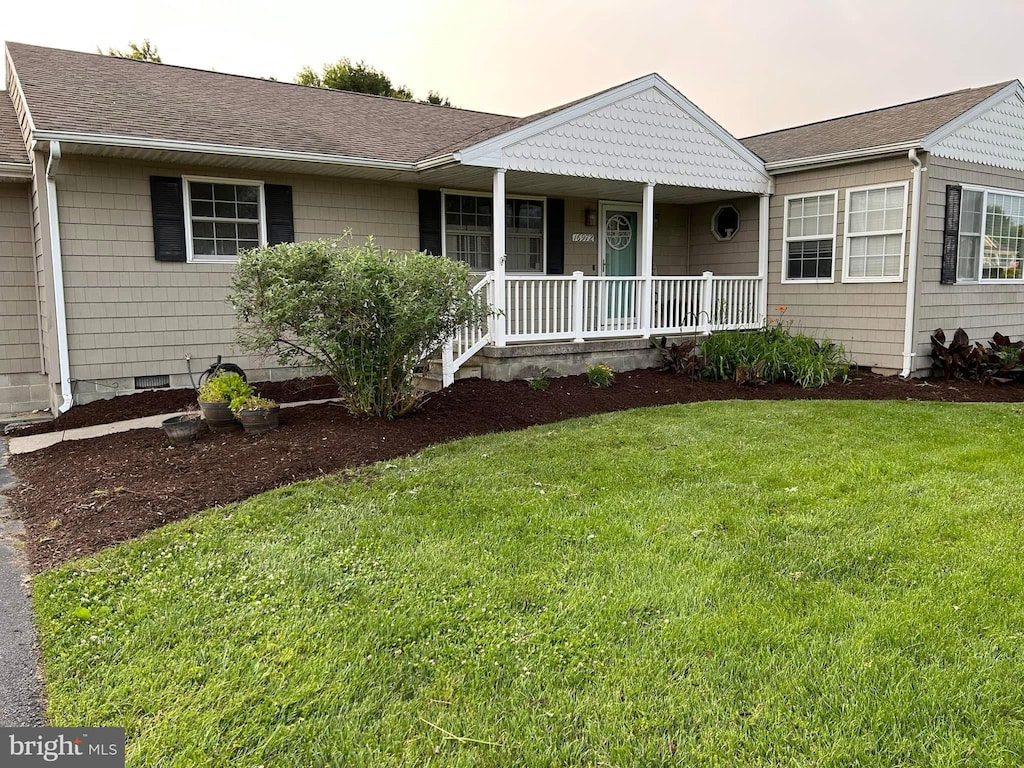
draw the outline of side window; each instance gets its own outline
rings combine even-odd
[[[834,259],[838,192],[832,191],[802,196],[790,196],[785,199],[783,282],[832,282],[834,278]]]

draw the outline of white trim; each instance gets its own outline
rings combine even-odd
[[[414,171],[418,168],[417,163],[392,161],[321,153],[311,153],[234,145],[169,140],[117,135],[92,134],[54,131],[36,131],[31,134],[35,140],[57,140],[69,143],[193,153],[227,155],[263,159],[284,160],[380,169]]]
[[[722,242],[728,242],[734,238],[741,228],[741,218],[740,213],[737,207],[729,202],[721,205],[716,209],[711,218],[710,231],[717,241]],[[715,229],[715,220],[719,213],[728,208],[732,208],[736,212],[737,224],[731,235],[725,237],[719,236]]]
[[[650,74],[608,90],[508,131],[469,146],[453,153],[454,159],[465,165],[496,166],[502,164],[502,151],[506,147],[523,141],[563,124],[652,88],[658,91],[748,163],[758,172],[770,186],[771,180],[761,159],[659,75]]]
[[[769,262],[769,234],[770,212],[770,195],[764,194],[759,197],[758,242],[758,275],[760,282],[759,306],[761,314],[759,320],[761,324],[767,322],[767,293]]]
[[[896,283],[903,282],[906,257],[909,180],[904,182],[885,183],[847,188],[845,201],[844,230],[844,245],[842,283]],[[877,189],[888,189],[897,187],[903,188],[902,224],[901,229],[883,230],[851,234],[849,230],[849,222],[851,214],[850,200],[853,193],[864,192]],[[855,238],[881,236],[900,235],[900,258],[898,274],[893,276],[865,277],[850,277],[849,270],[850,241]]]
[[[542,205],[542,268],[538,270],[506,270],[505,274],[526,276],[547,274],[547,205],[548,197],[540,195],[535,196],[527,195],[505,194],[504,200],[517,200],[540,201]],[[445,204],[445,195],[480,197],[493,200],[493,194],[479,191],[441,188],[441,222],[442,256],[450,258],[447,253],[447,230]],[[493,267],[485,269],[470,269],[476,274],[481,274],[486,271],[491,271]],[[492,226],[492,253],[494,247]]]
[[[935,146],[978,117],[989,111],[1015,93],[1024,99],[1024,88],[1019,81],[1015,80],[952,120],[944,124],[923,138],[917,145],[929,153]]]
[[[196,258],[193,251],[192,230],[192,218],[190,192],[190,186],[191,182],[253,186],[258,187],[259,223],[259,244],[261,248],[268,244],[264,182],[259,180],[234,179],[185,175],[182,179],[182,188],[184,211],[187,263],[204,264],[234,264],[238,261],[237,256],[232,260],[222,259]]]
[[[978,256],[978,270],[974,280],[960,280],[958,270],[955,285],[971,286],[976,285],[1019,285],[1024,284],[1024,277],[1008,279],[990,278],[983,278],[985,240],[987,236],[986,229],[987,225],[988,197],[989,193],[1013,196],[1024,199],[1024,191],[993,187],[989,187],[973,184],[960,184],[961,190],[968,190],[982,193],[981,228],[980,234],[969,233],[968,236],[979,237],[981,241]],[[958,222],[958,234],[957,267],[959,264],[959,240],[962,230],[960,225],[962,221],[962,199],[961,202],[961,222]]]
[[[793,284],[801,285],[831,284],[835,282],[836,262],[838,258],[837,247],[838,212],[838,189],[786,195],[783,200],[783,228],[781,274],[781,284],[789,285]],[[798,236],[791,238],[788,233],[788,209],[790,201],[798,199],[804,199],[812,197],[824,197],[832,194],[833,201],[832,265],[831,273],[828,278],[788,278],[788,243],[824,240],[828,238],[819,235],[811,236]]]
[[[911,210],[910,237],[910,247],[906,298],[903,359],[904,363],[901,375],[904,379],[910,376],[913,368],[914,348],[915,314],[917,302],[917,270],[920,234],[922,194],[922,176],[924,169],[915,149],[908,152],[908,158],[913,166],[913,193],[914,197]]]
[[[20,103],[24,111],[25,118],[28,125],[30,143],[32,143],[36,130],[34,120],[31,114],[27,100],[25,96],[24,89],[21,83],[8,48],[5,43],[5,58],[7,67],[7,71],[11,80],[16,84]],[[21,127],[19,124],[19,132]]]
[[[620,277],[639,277],[640,267],[640,251],[643,225],[642,218],[643,208],[642,203],[622,202],[610,200],[598,200],[598,217],[597,234],[598,246],[598,265],[597,276],[606,277],[605,237],[604,232],[606,212],[609,208],[637,213],[637,232],[635,238],[637,245],[635,252],[635,267],[634,274]]]
[[[59,214],[56,181],[56,176],[62,156],[60,143],[55,141],[49,145],[49,157],[45,170],[45,193],[47,201],[51,264],[53,279],[54,310],[56,326],[55,331],[58,355],[59,381],[62,401],[57,410],[59,414],[67,412],[73,405],[73,393],[71,381],[66,305],[59,222]]]

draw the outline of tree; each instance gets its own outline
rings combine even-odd
[[[295,82],[304,85],[381,96],[410,101],[414,99],[412,91],[405,86],[395,86],[385,73],[361,61],[355,63],[344,57],[332,64],[324,64],[319,73],[307,65],[296,75]],[[450,100],[431,90],[423,102],[451,107]]]
[[[129,49],[126,51],[114,48],[107,48],[106,55],[122,58],[148,61],[162,64],[162,60],[155,45],[151,44],[150,40],[145,38],[141,46],[131,40],[129,43]],[[101,49],[97,48],[98,53],[104,53]]]
[[[419,252],[382,250],[370,239],[357,245],[347,236],[339,241],[321,240],[282,244],[246,251],[238,258],[231,299],[239,320],[239,343],[244,349],[274,356],[284,365],[313,365],[334,378],[346,407],[355,415],[392,418],[409,412],[419,401],[415,375],[441,344],[467,323],[481,324],[491,312],[486,302],[468,292],[469,274],[465,264]]]

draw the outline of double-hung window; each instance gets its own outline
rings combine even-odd
[[[964,187],[962,192],[957,270],[957,282],[991,282],[1018,281],[1024,279],[1024,194]]]
[[[493,205],[491,197],[477,195],[444,193],[444,253],[446,257],[465,262],[473,271],[487,271],[493,268]],[[540,199],[507,198],[505,202],[506,246],[506,270],[510,272],[544,272],[544,201]]]
[[[832,282],[834,278],[834,259],[838,192],[833,190],[814,194],[789,196],[785,198],[783,282],[806,282],[813,283]]]
[[[843,276],[844,282],[902,282],[906,231],[908,183],[902,183],[850,189],[847,194],[844,260]]]
[[[267,242],[262,183],[253,181],[186,178],[184,191],[186,207],[186,242],[190,261],[235,262],[240,250],[255,248]]]

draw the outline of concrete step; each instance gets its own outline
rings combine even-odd
[[[421,374],[417,382],[417,388],[423,391],[432,392],[441,391],[442,387],[442,364],[440,360],[430,360],[426,371]],[[455,376],[456,381],[473,378],[482,378],[482,369],[480,365],[466,364],[457,370]]]

